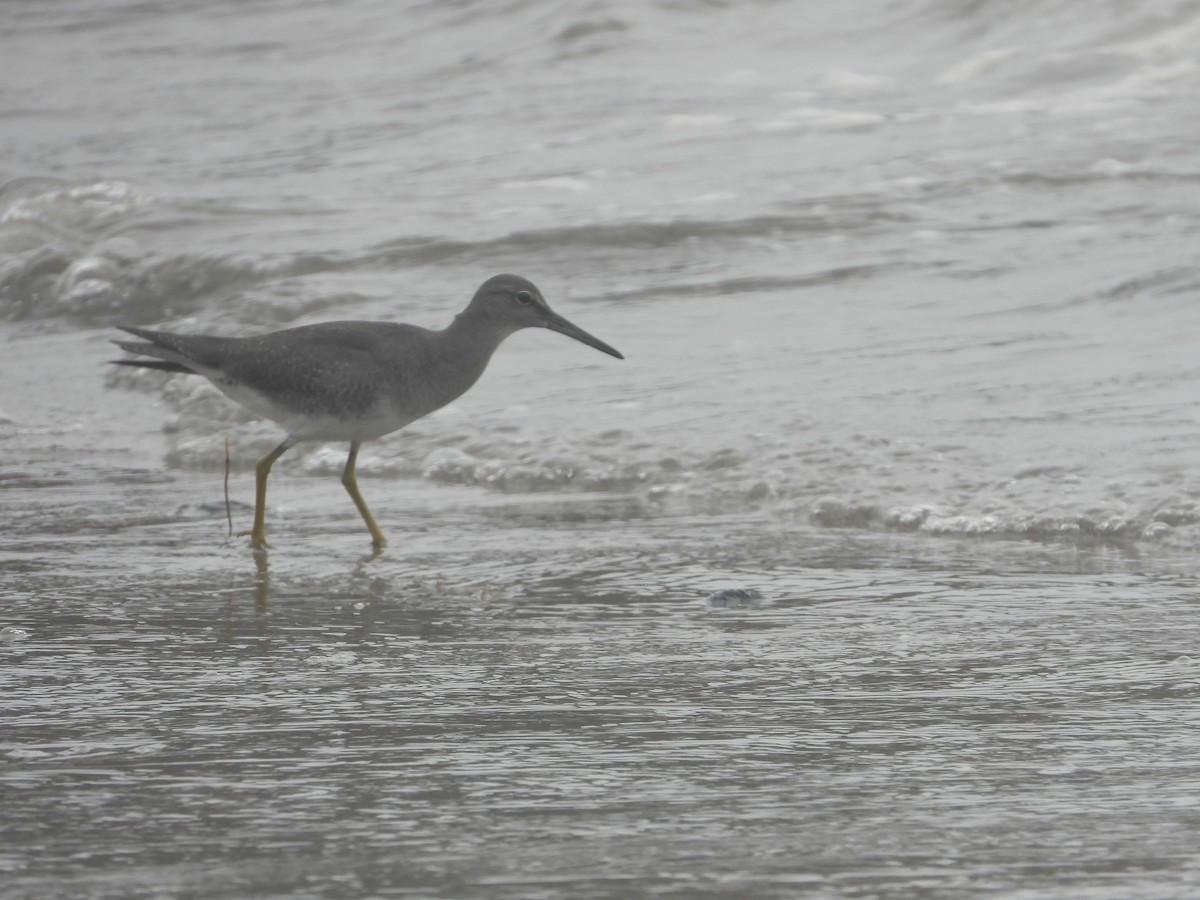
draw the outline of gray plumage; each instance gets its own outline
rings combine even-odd
[[[394,431],[456,399],[477,381],[497,347],[509,334],[526,327],[549,327],[621,359],[620,353],[553,313],[535,286],[523,278],[502,274],[486,281],[464,311],[443,331],[387,322],[345,321],[303,326],[245,338],[182,335],[125,326],[121,328],[146,342],[116,341],[122,349],[151,359],[116,360],[116,364],[203,375],[228,396],[260,415],[280,422],[296,440],[369,440]]]

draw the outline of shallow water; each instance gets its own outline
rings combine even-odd
[[[1196,2],[956,4],[734,4],[301,2],[178,4],[12,1],[0,32],[0,860],[5,896],[832,897],[1193,897],[1200,888],[1196,551],[1200,546],[1197,326]],[[626,353],[621,362],[544,331],[511,337],[478,385],[453,405],[362,450],[361,485],[392,545],[377,557],[337,479],[345,447],[294,447],[272,474],[266,557],[231,535],[249,526],[253,461],[280,439],[199,380],[106,367],[119,323],[234,335],[335,318],[379,318],[440,327],[498,270],[529,275],[559,312]],[[231,456],[229,515],[223,494],[226,438]]]
[[[972,540],[931,551],[920,536],[827,536],[738,517],[629,519],[625,510],[568,499],[413,513],[411,553],[367,562],[348,515],[332,523],[332,536],[301,533],[302,554],[277,549],[261,569],[239,544],[218,545],[196,532],[168,540],[160,527],[131,528],[77,544],[70,560],[27,546],[21,590],[6,592],[6,613],[33,633],[4,647],[6,847],[3,858],[15,896],[633,896],[955,896],[988,890],[1023,896],[1187,896],[1199,875],[1194,836],[1200,809],[1194,735],[1198,723],[1200,595],[1192,575],[1130,574],[1120,560],[1012,545],[982,568]]]

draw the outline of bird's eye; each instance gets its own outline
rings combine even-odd
[[[530,305],[533,301],[533,296],[529,291],[521,290],[515,295],[518,302],[524,305]]]

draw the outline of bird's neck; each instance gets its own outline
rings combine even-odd
[[[465,312],[459,314],[442,333],[446,345],[460,359],[478,359],[483,367],[498,347],[514,330],[496,326],[496,322]]]
[[[445,377],[456,383],[457,390],[464,391],[480,377],[496,349],[512,331],[496,327],[496,323],[462,312],[440,334],[440,359],[449,367]]]

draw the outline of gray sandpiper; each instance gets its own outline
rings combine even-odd
[[[447,328],[438,331],[407,324],[365,321],[341,321],[309,325],[243,338],[175,334],[125,326],[117,326],[146,342],[114,341],[120,348],[148,359],[117,359],[112,363],[203,376],[227,396],[253,412],[280,424],[287,432],[283,441],[256,464],[256,510],[249,536],[255,549],[266,549],[265,510],[267,477],[275,460],[300,441],[347,441],[351,445],[341,481],[362,516],[377,551],[387,543],[358,488],[354,468],[361,443],[391,433],[455,400],[478,380],[495,350],[510,334],[530,326],[554,330],[622,360],[620,352],[552,311],[536,286],[520,276],[504,274],[489,278]]]

